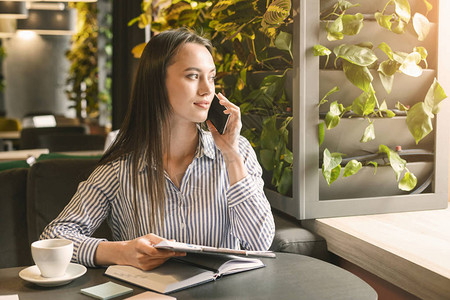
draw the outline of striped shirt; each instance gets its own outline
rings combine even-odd
[[[267,250],[271,244],[275,229],[270,206],[263,192],[262,171],[252,147],[244,137],[239,137],[239,147],[248,174],[245,178],[230,186],[223,156],[216,146],[210,133],[200,130],[199,146],[192,162],[188,167],[181,181],[180,188],[176,187],[167,175],[165,179],[165,212],[162,228],[156,228],[151,232],[165,238],[187,243],[218,247],[254,250]],[[113,234],[113,239],[117,241],[130,240],[150,233],[150,221],[146,164],[141,164],[138,174],[136,200],[133,192],[131,160],[126,156],[96,168],[86,181],[80,183],[77,191],[69,203],[55,220],[49,224],[41,235],[41,239],[61,237],[74,241],[74,253],[71,261],[88,266],[95,266],[94,255],[98,244],[105,240],[90,237],[96,229],[106,218]]]

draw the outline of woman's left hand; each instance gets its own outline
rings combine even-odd
[[[226,110],[223,112],[230,115],[226,128],[222,136],[208,119],[207,125],[214,139],[215,143],[224,156],[239,154],[238,140],[240,133],[242,127],[241,120],[240,108],[234,104],[229,101],[229,100],[219,92],[218,97],[221,105],[225,106]]]

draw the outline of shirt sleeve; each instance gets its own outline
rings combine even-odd
[[[275,231],[275,227],[270,205],[264,193],[264,183],[262,179],[262,170],[257,160],[255,152],[248,141],[244,137],[240,137],[240,150],[244,160],[248,175],[244,178],[230,187],[227,193],[230,213],[231,233],[240,240],[241,245],[248,250],[267,250],[271,245]]]
[[[95,252],[99,243],[106,240],[90,237],[94,232],[106,218],[110,208],[109,201],[114,198],[118,188],[118,180],[111,163],[97,167],[87,180],[79,184],[77,191],[71,200],[54,221],[47,225],[40,237],[41,239],[56,238],[65,238],[73,241],[74,245],[74,250],[72,258],[72,262],[92,267],[96,266],[94,262]]]

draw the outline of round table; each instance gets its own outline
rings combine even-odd
[[[274,299],[286,300],[293,299],[304,299],[311,300],[318,299],[373,300],[377,299],[377,293],[366,282],[349,272],[332,264],[310,257],[301,255],[284,253],[277,253],[277,259],[264,258],[260,259],[265,263],[266,267],[245,272],[224,276],[217,280],[170,294],[180,300],[189,299]],[[49,288],[37,286],[21,279],[18,274],[23,267],[0,269],[0,295],[19,294],[19,300],[62,299],[66,300],[79,299],[93,299],[80,293],[80,289],[111,281],[133,288],[134,295],[144,292],[142,288],[103,275],[105,268],[88,268],[88,272],[83,276],[64,286]],[[113,299],[124,299],[132,295],[128,295]]]

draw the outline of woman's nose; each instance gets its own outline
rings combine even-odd
[[[210,82],[210,81],[206,79],[202,79],[200,82],[199,87],[199,94],[202,95],[208,95],[214,92],[214,82]]]

